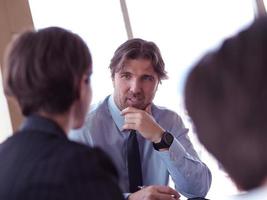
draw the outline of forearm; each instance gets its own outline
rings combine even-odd
[[[190,198],[191,197],[204,197],[207,193],[209,189],[211,182],[211,175],[210,171],[206,165],[200,161],[198,157],[193,154],[189,154],[186,150],[180,143],[176,138],[168,151],[162,152],[158,152],[158,153],[162,160],[165,164],[175,184],[177,190],[185,196]]]

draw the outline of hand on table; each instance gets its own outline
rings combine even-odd
[[[144,187],[140,190],[136,192],[131,194],[128,198],[128,200],[179,200],[180,196],[178,192],[171,188],[167,186],[163,186],[151,185],[153,186],[148,186]]]

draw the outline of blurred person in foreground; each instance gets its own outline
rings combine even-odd
[[[223,166],[237,186],[244,193],[231,198],[238,200],[267,200],[267,194],[267,129],[267,18],[263,18],[258,20],[246,29],[242,31],[235,36],[225,40],[219,49],[206,55],[191,71],[187,80],[185,92],[185,101],[188,112],[191,117],[200,140],[204,145],[218,160]]]
[[[100,150],[96,148],[91,148],[68,140],[67,135],[70,129],[82,127],[91,99],[92,93],[90,83],[90,78],[92,71],[92,59],[88,48],[84,42],[78,35],[57,27],[51,27],[36,31],[27,31],[22,33],[12,41],[8,49],[5,60],[4,88],[6,94],[12,96],[17,100],[25,119],[17,132],[0,145],[0,200],[82,200],[91,199],[100,200],[116,199],[121,200],[123,198],[117,184],[117,172],[110,159]]]
[[[120,185],[125,197],[131,200],[138,200],[140,199],[151,200],[179,199],[180,193],[189,198],[194,197],[204,197],[208,192],[211,182],[211,175],[209,169],[199,158],[188,136],[188,129],[186,129],[180,116],[171,110],[158,106],[153,103],[153,99],[162,80],[167,78],[164,62],[159,49],[155,43],[136,38],[127,41],[119,46],[115,52],[110,64],[111,77],[113,82],[114,90],[113,94],[108,96],[100,103],[92,108],[86,119],[85,127],[78,133],[74,132],[71,138],[86,144],[101,147],[113,160],[120,174]],[[175,190],[167,186],[169,181],[169,176],[171,176],[175,184]]]

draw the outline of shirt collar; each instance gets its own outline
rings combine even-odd
[[[119,113],[121,112],[117,106],[114,100],[114,96],[112,95],[111,95],[108,100],[108,107],[114,122],[115,122],[116,125],[118,129],[122,132],[123,130],[123,128],[122,128],[124,124],[124,117]]]

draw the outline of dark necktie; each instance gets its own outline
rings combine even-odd
[[[131,130],[129,137],[127,141],[127,154],[128,168],[129,184],[129,188],[131,193],[135,192],[138,190],[138,186],[142,186],[143,185],[142,180],[142,176],[141,163],[140,159],[139,148],[137,139],[136,132],[135,130]]]

